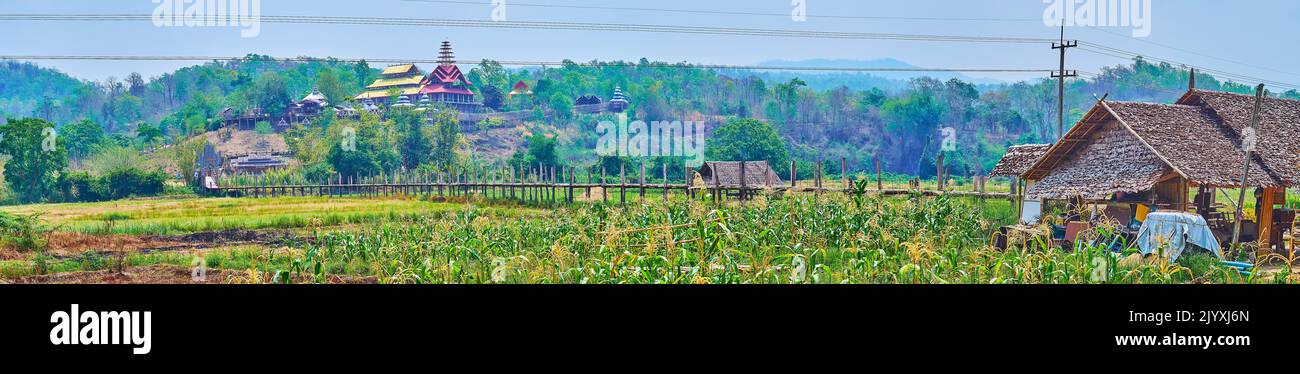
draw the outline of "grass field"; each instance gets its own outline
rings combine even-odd
[[[432,201],[410,198],[206,198],[138,200],[88,204],[56,204],[3,207],[0,211],[13,214],[40,214],[51,235],[83,235],[79,249],[57,249],[0,256],[0,279],[64,273],[119,271],[123,268],[173,267],[182,277],[195,261],[222,273],[224,283],[260,282],[519,283],[665,284],[670,283],[1254,283],[1290,280],[1289,271],[1268,278],[1239,275],[1205,255],[1190,255],[1173,264],[1156,261],[1132,261],[1131,252],[1116,256],[1094,247],[1066,253],[1033,240],[1015,241],[1015,248],[1001,252],[990,247],[991,232],[1014,219],[1009,200],[911,196],[887,197],[808,194],[720,205],[697,201],[647,199],[646,203],[613,204],[581,203],[574,206],[542,209],[501,202]],[[251,230],[286,233],[292,240],[270,240],[195,242],[177,236],[225,230]],[[53,238],[47,244],[70,242]],[[129,240],[146,242],[123,246]]]
[[[460,208],[460,204],[444,203],[407,199],[362,198],[334,199],[318,197],[283,197],[271,199],[238,198],[135,200],[95,203],[29,205],[10,207],[0,207],[0,212],[24,215],[37,214],[54,230],[92,234],[166,235],[237,229],[293,229],[314,226],[335,226],[411,220],[420,217],[439,214]],[[511,214],[533,214],[537,211],[512,207],[485,208]]]

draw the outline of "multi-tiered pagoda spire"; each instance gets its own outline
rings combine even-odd
[[[455,59],[453,50],[450,41],[444,40],[441,45],[439,55],[439,65],[446,67],[446,66],[450,66],[455,64]]]

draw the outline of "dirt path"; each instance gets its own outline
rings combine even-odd
[[[282,246],[291,244],[298,239],[292,232],[285,230],[248,230],[235,229],[222,231],[193,233],[185,235],[163,236],[138,236],[117,234],[111,235],[93,235],[65,232],[54,232],[46,235],[47,249],[46,253],[57,258],[75,257],[89,251],[102,252],[143,252],[204,249],[246,244],[260,244],[270,246]],[[11,250],[2,250],[0,254],[0,259],[23,259],[23,255]]]
[[[23,284],[263,284],[272,283],[273,274],[261,272],[241,271],[217,269],[207,269],[202,277],[197,277],[192,268],[172,265],[153,265],[149,266],[131,267],[121,272],[109,270],[82,272],[71,272],[20,277],[6,280],[0,278],[0,283]],[[324,283],[335,284],[377,284],[377,277],[350,277],[328,276]],[[299,277],[294,279],[294,283],[307,283],[309,279]]]

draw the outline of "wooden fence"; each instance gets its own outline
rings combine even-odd
[[[204,182],[205,190],[211,194],[226,196],[264,197],[287,196],[364,196],[368,197],[401,196],[477,197],[516,200],[527,203],[572,203],[580,200],[627,203],[630,195],[638,201],[646,201],[648,193],[658,193],[658,198],[667,201],[674,193],[692,199],[700,194],[715,201],[735,198],[743,202],[760,193],[770,192],[827,193],[852,193],[852,181],[843,178],[848,170],[841,170],[840,179],[832,180],[823,177],[822,162],[817,162],[811,183],[800,183],[795,164],[791,164],[791,180],[785,183],[748,186],[704,185],[690,185],[695,175],[692,168],[682,165],[682,179],[670,178],[668,165],[664,164],[658,176],[651,176],[642,162],[638,174],[629,178],[626,163],[621,164],[616,177],[603,170],[539,166],[531,167],[520,166],[467,169],[435,174],[399,173],[352,176],[334,175],[326,183],[311,183],[301,180],[294,182],[273,182],[261,175],[241,175],[210,177]],[[929,196],[946,195],[988,198],[1012,198],[1014,194],[984,192],[982,183],[975,183],[969,191],[946,190],[942,183],[937,184],[938,190],[924,190],[918,181],[908,189],[885,189],[878,169],[874,188],[866,193],[886,195],[920,194]],[[841,168],[846,169],[842,159]]]

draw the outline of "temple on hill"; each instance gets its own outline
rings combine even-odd
[[[616,113],[620,113],[628,109],[630,104],[620,87],[615,87],[613,95],[608,105],[608,110]]]
[[[373,105],[389,105],[414,106],[416,102],[422,105],[443,104],[464,112],[479,112],[482,104],[475,101],[474,94],[470,89],[472,85],[456,65],[450,41],[443,41],[440,49],[438,66],[426,76],[413,64],[394,65],[384,69],[381,77],[367,87],[366,91],[356,97],[356,101]],[[394,99],[390,96],[394,93],[398,96]]]

